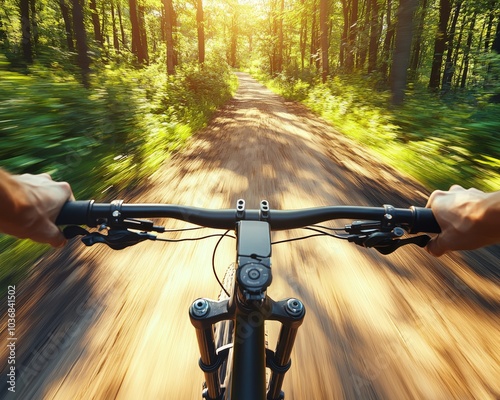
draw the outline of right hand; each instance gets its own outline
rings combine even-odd
[[[441,233],[427,244],[427,251],[435,256],[440,256],[449,251],[458,250],[470,250],[500,242],[500,192],[486,193],[476,189],[466,189],[455,184],[447,191],[434,191],[428,199],[427,207],[431,208],[435,217],[441,228]]]

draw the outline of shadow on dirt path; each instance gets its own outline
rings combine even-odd
[[[302,299],[308,311],[297,340],[292,366],[283,386],[288,399],[302,400],[361,399],[482,399],[500,398],[500,283],[498,247],[434,259],[418,248],[406,248],[386,257],[350,244],[323,238],[276,245],[273,249],[274,280],[269,292],[274,299],[295,296]],[[203,376],[196,363],[199,357],[194,331],[188,320],[187,307],[198,297],[216,298],[219,290],[211,270],[211,258],[216,239],[176,244],[144,243],[117,253],[101,247],[84,248],[79,242],[52,254],[34,267],[31,277],[17,288],[16,335],[16,392],[12,397],[2,379],[1,398],[38,399],[200,399]],[[245,74],[237,74],[241,85],[234,99],[218,113],[208,127],[194,137],[186,150],[161,167],[139,193],[129,194],[125,201],[174,203],[213,208],[233,208],[238,198],[244,198],[249,208],[257,207],[261,199],[268,199],[272,207],[285,209],[336,204],[378,205],[389,203],[399,207],[424,204],[428,194],[423,187],[378,161],[376,157],[338,133],[299,104],[286,102]],[[216,258],[220,275],[233,259],[234,243],[229,239],[220,246]],[[273,239],[293,237],[301,232],[277,232]],[[278,326],[270,324],[270,344],[276,339]],[[7,347],[1,346],[0,359],[7,360]],[[2,321],[2,338],[7,336],[5,317]],[[8,371],[3,363],[3,378]]]

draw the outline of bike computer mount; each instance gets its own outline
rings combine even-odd
[[[259,220],[240,220],[237,224],[236,228],[237,232],[237,263],[238,267],[236,275],[240,288],[246,300],[263,300],[265,297],[265,291],[272,281],[271,262],[271,244],[270,227],[267,221],[269,214],[269,205],[267,201],[263,200],[260,205]],[[240,199],[237,203],[237,212],[242,218],[245,212],[244,205],[244,201]]]

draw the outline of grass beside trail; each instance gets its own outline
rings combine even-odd
[[[95,76],[90,89],[85,89],[71,76],[47,70],[34,68],[28,75],[7,70],[7,65],[0,60],[0,129],[2,137],[0,147],[0,167],[14,173],[50,173],[54,179],[70,182],[76,198],[92,198],[103,201],[113,198],[115,194],[141,184],[174,152],[182,149],[187,139],[206,124],[214,111],[232,97],[237,87],[237,79],[227,66],[205,64],[202,71],[196,66],[186,66],[168,78],[163,66],[154,65],[139,70],[117,66],[106,66]],[[51,249],[47,246],[0,235],[0,291],[5,292],[8,285],[14,285],[24,277],[35,260]]]

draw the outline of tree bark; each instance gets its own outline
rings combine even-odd
[[[413,17],[419,0],[400,0],[400,4],[398,8],[397,17],[396,29],[395,46],[391,71],[391,83],[392,105],[399,106],[403,104],[405,91],[407,80],[407,70],[409,65],[412,41],[413,27]]]
[[[94,33],[94,37],[96,41],[103,45],[103,39],[100,28],[99,16],[97,8],[96,0],[90,0],[89,5],[89,7],[91,11],[91,16],[93,27]]]
[[[90,70],[90,59],[88,55],[88,48],[84,20],[83,7],[79,0],[72,0],[73,10],[73,24],[76,42],[76,47],[78,55],[77,60],[81,71],[82,81],[83,85],[87,88],[91,87],[89,78]]]
[[[145,20],[145,16],[144,5],[140,4],[138,6],[138,11],[139,33],[140,40],[139,53],[139,62],[144,64],[148,64],[149,62],[148,43],[147,38],[147,34]]]
[[[497,24],[496,33],[491,49],[497,53],[500,54],[500,17],[499,20]]]
[[[384,81],[386,81],[390,63],[391,51],[395,30],[395,26],[392,21],[392,0],[387,0],[387,12],[386,16],[387,32],[384,40],[382,62],[381,61],[380,71]]]
[[[329,73],[329,64],[328,49],[329,45],[328,40],[328,31],[329,33],[328,24],[328,0],[320,0],[320,30],[321,52],[321,59],[322,81],[324,83],[327,81]]]
[[[284,0],[280,0],[280,4],[278,22],[278,41],[276,67],[276,72],[281,73],[283,70],[283,59],[284,37],[283,27],[284,11]]]
[[[446,35],[448,23],[451,11],[451,0],[440,0],[439,19],[438,29],[435,37],[434,46],[434,52],[432,66],[429,83],[429,88],[433,90],[439,89],[441,78],[441,72],[443,56],[446,46],[447,35]]]
[[[136,0],[129,0],[129,11],[131,24],[132,38],[132,49],[131,47],[132,52],[136,57],[139,63],[143,64],[141,45],[141,38],[140,25]]]
[[[346,54],[348,50],[348,45],[349,23],[349,10],[347,0],[341,0],[342,5],[343,17],[344,22],[343,27],[340,44],[339,61],[340,67],[344,69],[346,64]]]
[[[488,52],[490,45],[492,28],[493,24],[494,16],[494,10],[492,5],[492,9],[490,11],[488,18],[487,28],[486,35],[484,43],[484,48],[485,52]],[[498,31],[497,29],[497,33],[498,35]]]
[[[473,36],[477,14],[477,11],[475,11],[472,18],[470,25],[469,32],[466,44],[466,48],[464,51],[464,58],[463,62],[464,62],[463,74],[462,74],[460,87],[465,89],[466,85],[469,67],[470,54]]]
[[[314,63],[318,68],[317,62],[319,58],[318,51],[319,53],[318,38],[318,33],[317,24],[318,26],[316,9],[317,7],[317,0],[314,0],[313,3],[312,15],[311,34],[310,56],[310,60],[309,64],[311,68]]]
[[[30,9],[29,0],[20,0],[19,4],[20,10],[20,14],[21,26],[22,34],[21,43],[23,54],[24,59],[27,64],[31,64],[33,61],[33,50],[32,37],[30,17]]]
[[[117,5],[117,11],[120,28],[121,35],[122,45],[124,48],[127,48],[127,44],[125,32],[123,22],[121,8],[119,2]]]
[[[112,22],[113,40],[113,45],[114,49],[118,52],[120,51],[120,47],[117,29],[116,19],[115,12],[115,5],[114,0],[112,0],[110,5],[111,11]]]
[[[305,0],[301,0],[302,11],[301,20],[300,34],[299,39],[299,43],[301,59],[301,70],[303,71],[305,67],[305,59],[307,44],[307,10],[305,6]]]
[[[418,75],[417,71],[420,66],[421,62],[420,61],[422,45],[422,37],[424,29],[424,25],[427,12],[427,8],[428,0],[422,0],[420,11],[418,14],[418,24],[414,35],[413,46],[413,50],[411,56],[410,63],[409,78],[411,81],[415,81]]]
[[[36,49],[38,45],[39,39],[39,34],[37,18],[36,4],[36,0],[29,0],[30,6],[30,14],[31,12],[30,18],[31,26],[32,38],[34,51],[36,54]]]
[[[166,45],[167,61],[166,59],[167,67],[167,74],[171,75],[175,74],[175,55],[174,51],[173,28],[173,7],[172,0],[163,0],[165,11],[165,27]]]
[[[354,69],[355,51],[355,47],[358,29],[357,27],[358,17],[358,0],[352,0],[348,23],[348,41],[346,55],[346,61],[345,66],[347,72],[352,72]]]
[[[205,43],[204,24],[204,20],[203,5],[202,0],[197,0],[197,16],[196,14],[197,22],[198,46],[198,61],[200,65],[203,65],[205,60]]]
[[[452,21],[450,27],[447,39],[447,51],[441,87],[443,91],[448,91],[451,87],[451,83],[455,68],[453,61],[453,52],[454,48],[453,43],[457,23],[462,3],[460,0],[456,5],[455,10]]]
[[[371,4],[370,33],[368,57],[368,72],[371,73],[375,71],[377,66],[378,38],[380,37],[379,11],[378,1],[376,0],[370,0]]]
[[[238,67],[237,66],[237,44],[238,30],[238,26],[236,12],[234,12],[232,17],[230,47],[230,65],[234,68]]]
[[[65,0],[59,0],[59,3],[65,27],[65,31],[66,41],[68,49],[68,51],[73,52],[75,51],[75,49],[73,41],[73,30],[71,21],[70,12],[68,5],[67,5]]]

